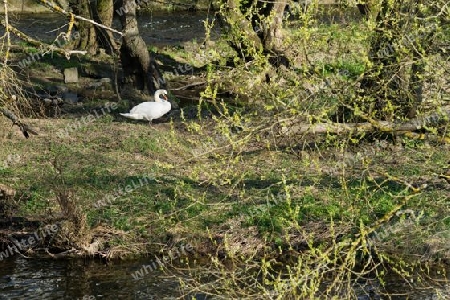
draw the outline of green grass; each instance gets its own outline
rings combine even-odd
[[[55,189],[64,187],[73,189],[88,216],[89,224],[105,223],[117,229],[129,231],[134,228],[159,227],[156,231],[163,232],[165,228],[176,228],[198,234],[211,227],[219,227],[231,220],[242,217],[246,220],[242,225],[246,227],[256,226],[263,236],[268,235],[272,241],[279,239],[287,227],[306,226],[311,222],[328,222],[332,219],[341,222],[354,222],[361,219],[368,226],[389,212],[409,194],[404,184],[379,176],[374,181],[369,178],[360,178],[357,172],[348,167],[346,177],[341,177],[339,169],[337,175],[327,175],[328,170],[336,163],[333,159],[326,159],[315,165],[313,155],[308,162],[300,160],[294,155],[266,150],[259,153],[241,157],[238,161],[225,165],[212,156],[194,164],[181,167],[179,162],[188,157],[190,144],[173,142],[174,138],[183,141],[187,133],[175,132],[175,137],[168,138],[166,133],[170,132],[159,124],[154,128],[138,124],[125,123],[127,129],[123,130],[124,123],[104,123],[99,122],[83,131],[73,133],[71,137],[79,139],[71,143],[52,141],[50,148],[47,141],[38,137],[33,140],[34,146],[31,153],[27,141],[14,141],[16,151],[33,164],[20,164],[15,168],[4,168],[0,170],[4,183],[11,184],[27,196],[20,211],[25,215],[44,214],[47,209],[57,209],[53,194]],[[410,145],[400,153],[392,154],[388,151],[372,157],[370,168],[381,168],[390,175],[408,182],[419,176],[431,176],[435,169],[444,165],[449,156],[446,151]],[[412,198],[407,207],[431,212],[436,209],[435,205],[442,205],[445,191],[424,190],[421,197]],[[93,204],[106,195],[137,181],[144,174],[153,174],[154,180],[116,199],[109,205],[96,210]],[[56,159],[63,172],[61,179],[49,163]],[[404,157],[397,165],[383,164],[383,159],[394,159]],[[425,168],[422,160],[416,162],[409,157],[425,157]],[[209,178],[209,184],[200,184],[202,178]],[[192,134],[188,139],[202,141]],[[233,179],[225,182],[222,178],[226,175]],[[30,186],[20,182],[35,182]],[[270,155],[271,160],[265,160],[265,155]],[[11,180],[18,177],[24,179],[20,181]],[[1,157],[6,157],[8,152],[3,152]],[[107,125],[109,135],[104,134]],[[289,192],[289,198],[285,194],[286,188]],[[435,203],[432,199],[442,199]]]
[[[145,138],[141,135],[142,136],[128,138],[123,141],[122,142],[122,146],[125,151],[130,152],[153,153],[162,153],[163,149],[160,147],[159,140],[155,138],[151,137],[149,138]]]

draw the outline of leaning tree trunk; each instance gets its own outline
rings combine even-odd
[[[218,15],[218,19],[222,28],[226,28],[228,32],[230,46],[246,61],[250,61],[261,54],[269,54],[271,57],[271,63],[278,65],[282,64],[287,66],[289,63],[287,59],[283,54],[282,45],[283,40],[282,23],[284,10],[287,4],[287,0],[276,1],[272,0],[264,1],[256,0],[245,2],[238,0],[222,0],[221,6]]]
[[[95,54],[98,49],[97,37],[96,30],[93,24],[85,22],[80,22],[76,25],[80,35],[80,39],[78,40],[78,44],[74,45],[75,49],[87,51],[90,54]],[[75,14],[88,19],[92,19],[93,12],[92,11],[92,6],[95,1],[87,0],[70,0],[69,4]]]
[[[147,88],[148,92],[152,94],[158,89],[166,87],[166,83],[157,66],[156,62],[152,60],[149,53],[145,42],[140,35],[136,18],[136,5],[135,0],[123,0],[123,7],[127,8],[125,12],[121,15],[122,30],[124,34],[123,40],[120,51],[122,66],[124,74],[125,83],[132,83],[134,87],[140,90],[144,90]]]
[[[415,117],[417,107],[422,103],[422,87],[423,81],[422,77],[425,69],[426,56],[430,54],[431,38],[434,34],[433,26],[429,25],[424,11],[430,15],[431,7],[425,9],[419,3],[424,1],[397,1],[383,0],[379,2],[378,13],[376,17],[376,27],[372,37],[371,46],[369,57],[372,67],[361,82],[361,86],[364,92],[361,96],[360,108],[366,113],[374,117],[390,121],[396,119],[411,118]]]
[[[92,7],[94,21],[95,21],[109,27],[111,27],[113,19],[114,9],[114,5],[113,0],[91,0],[91,4],[97,2],[95,6],[94,4]],[[112,54],[118,52],[119,48],[113,36],[112,32],[100,27],[96,27],[96,31],[100,45],[108,54]]]

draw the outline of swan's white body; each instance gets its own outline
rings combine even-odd
[[[171,110],[171,103],[167,101],[167,90],[157,90],[154,95],[155,99],[155,102],[143,102],[136,106],[131,109],[130,113],[119,113],[124,117],[137,120],[146,120],[150,122],[154,119],[158,119],[159,118]],[[160,98],[162,95],[163,99]]]

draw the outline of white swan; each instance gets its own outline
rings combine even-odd
[[[130,113],[119,113],[124,117],[137,120],[146,120],[150,122],[154,119],[158,119],[159,118],[171,110],[171,103],[167,99],[167,91],[161,89],[156,91],[154,95],[155,99],[155,102],[144,102],[139,104],[131,109]]]

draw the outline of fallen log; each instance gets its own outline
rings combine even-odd
[[[412,119],[406,122],[399,123],[384,121],[380,121],[367,118],[368,122],[360,123],[337,123],[333,122],[321,123],[313,123],[309,124],[301,123],[297,120],[292,118],[282,120],[278,120],[279,128],[278,132],[282,136],[287,136],[303,134],[318,134],[331,133],[335,134],[352,133],[356,134],[361,133],[376,132],[402,134],[410,133],[430,127],[448,123],[450,119],[450,106],[445,106],[438,111],[427,115]]]

